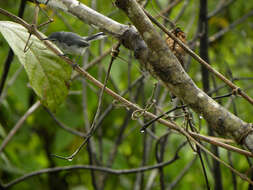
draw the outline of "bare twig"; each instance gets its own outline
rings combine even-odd
[[[176,1],[172,1],[174,2],[172,3],[166,8],[159,13],[155,18],[157,19],[158,18],[162,15],[166,14],[167,13],[178,4],[183,0],[174,0]]]
[[[220,12],[224,10],[226,9],[224,8],[226,8],[234,2],[236,1],[234,0],[223,0],[222,4],[217,6],[217,8],[213,10],[213,11],[208,14],[207,18],[209,19],[216,15]]]
[[[56,118],[54,114],[47,108],[45,108],[45,109],[48,113],[59,126],[63,129],[70,133],[81,137],[85,137],[87,135],[83,133],[78,131],[74,130],[67,126]]]
[[[83,69],[88,70],[98,63],[107,56],[111,53],[111,49],[108,50],[103,53],[103,54],[98,57],[97,57],[88,64],[83,67],[85,68]],[[113,46],[114,48],[114,45]]]
[[[144,132],[148,127],[149,126],[153,123],[157,121],[159,119],[163,117],[168,115],[170,113],[176,110],[181,109],[187,106],[188,105],[184,105],[180,106],[177,106],[173,108],[170,110],[169,110],[166,112],[155,118],[144,124],[142,128],[141,127],[141,132]]]
[[[147,19],[145,14],[142,8],[133,0],[117,0],[116,5],[124,11],[133,23],[140,33],[144,41],[147,43],[142,52],[144,54],[148,52],[159,59],[158,63],[150,62],[147,66],[150,72],[166,83],[170,89],[175,88],[173,91],[177,95],[183,100],[188,101],[186,97],[190,97],[186,94],[185,90],[183,94],[180,93],[181,91],[176,84],[188,84],[183,86],[188,87],[196,85],[190,80],[188,75],[184,72],[178,61],[169,49],[164,41],[159,34],[155,29],[151,22]],[[188,88],[194,92],[187,92],[198,97],[198,99],[204,99],[210,103],[208,105],[212,107],[212,114],[216,109],[222,115],[226,113],[226,118],[228,118],[228,113],[232,118],[236,117],[231,113],[227,111],[222,107],[205,94],[198,88]],[[218,161],[223,164],[234,172],[238,175],[243,179],[246,179],[249,183],[253,184],[253,182],[245,175],[239,172],[220,159],[198,142],[195,139],[194,141],[200,148],[211,156]],[[207,106],[203,105],[204,102],[195,102],[194,100],[190,103],[194,105],[191,106],[195,111],[197,106],[202,109],[201,111],[197,109],[197,110],[203,113],[206,120],[214,125],[220,125],[217,123],[215,124],[215,121],[219,121],[215,117],[214,120],[210,120],[210,117],[215,116],[215,114],[211,116],[209,113],[205,112]],[[251,132],[250,124],[246,124],[249,131],[247,134],[245,130],[245,134],[246,136],[244,142],[251,151],[251,138],[253,134]],[[192,140],[186,132],[181,130],[183,128],[178,128],[183,135]],[[179,74],[180,78],[176,75],[172,76],[172,71]],[[162,71],[167,71],[171,74],[168,78],[168,73]],[[157,59],[149,58],[153,61]],[[214,103],[211,106],[210,102]],[[145,60],[140,59],[141,62]],[[151,51],[146,50],[149,48]],[[129,44],[130,46],[134,44]],[[223,122],[223,127],[225,126]]]
[[[190,1],[189,0],[185,0],[183,5],[180,11],[176,17],[175,16],[174,23],[177,23],[178,21],[184,13],[187,7],[190,7],[188,5]]]
[[[97,110],[94,117],[92,124],[87,134],[87,135],[82,143],[76,150],[73,154],[67,157],[57,156],[59,155],[53,155],[56,156],[58,158],[69,160],[71,161],[80,151],[86,144],[92,136],[96,130],[98,125],[96,125],[97,120],[100,114],[101,110],[102,101],[104,93],[107,83],[107,82],[109,78],[110,72],[112,65],[113,62],[117,56],[119,51],[119,46],[122,44],[120,43],[119,42],[113,53],[113,55],[110,62],[108,70],[103,87],[99,95],[98,105]]]
[[[0,103],[4,100],[7,94],[8,88],[11,87],[16,80],[23,69],[23,68],[22,64],[16,71],[13,75],[8,81],[6,85],[6,86],[2,92],[0,96]]]
[[[39,101],[38,101],[32,105],[27,111],[19,120],[12,129],[7,136],[3,141],[0,147],[0,154],[12,138],[17,132],[20,128],[27,118],[29,116],[36,110],[37,110],[37,107],[38,109],[40,105],[41,105]]]
[[[246,93],[233,83],[220,73],[213,68],[205,61],[194,52],[186,45],[182,42],[175,36],[169,31],[168,31],[166,27],[164,26],[151,16],[148,12],[144,10],[145,14],[150,18],[150,20],[154,23],[160,28],[170,37],[177,43],[190,55],[197,61],[205,66],[208,70],[214,74],[220,79],[224,82],[230,87],[237,92],[237,94],[241,95],[244,98],[250,103],[253,105],[253,99],[246,94]],[[253,15],[253,11],[252,11],[247,15]]]
[[[34,172],[32,172],[14,180],[11,182],[3,186],[6,190],[14,185],[19,183],[25,180],[34,176],[41,175],[41,174],[59,172],[63,171],[80,170],[93,170],[97,171],[104,172],[116,175],[123,175],[141,172],[145,172],[150,170],[157,169],[161,167],[164,167],[174,162],[178,159],[178,155],[176,154],[171,160],[164,162],[151,166],[146,166],[138,168],[130,169],[113,169],[104,167],[87,165],[63,166],[65,167],[48,168]]]
[[[253,182],[245,175],[239,172],[223,161],[218,158],[210,152],[210,151],[200,144],[193,138],[183,129],[178,126],[174,123],[161,119],[157,120],[162,124],[171,128],[179,132],[191,140],[195,143],[204,151],[227,167],[236,174],[244,180],[248,181],[249,183],[253,184]],[[114,98],[124,104],[127,108],[131,108],[135,110],[138,109],[140,110],[140,107],[125,99],[108,88],[105,87],[105,92],[109,94]],[[11,14],[0,8],[0,13],[2,13],[8,16],[8,15],[27,28],[34,33],[34,35],[38,37],[39,39],[43,41],[43,39],[39,32],[20,18],[17,18]],[[104,85],[98,81],[93,77],[90,75],[77,65],[75,65],[74,69],[82,74],[82,76],[86,78],[95,85],[100,88],[104,88]],[[59,51],[53,47],[52,47],[50,43],[44,40],[45,45],[51,50],[64,60],[70,65],[74,65],[72,61],[66,57],[62,57]],[[145,112],[145,116],[152,117],[150,118],[154,118],[157,117],[153,114],[149,112]],[[251,147],[247,142],[247,144],[246,144],[248,148],[252,148]],[[250,142],[250,137],[246,139],[248,143],[249,141]]]
[[[172,190],[182,179],[192,166],[196,160],[197,158],[197,156],[195,156],[184,168],[179,174],[169,185],[167,189],[168,190]]]
[[[206,188],[209,190],[210,190],[210,186],[209,181],[207,175],[207,173],[204,161],[202,156],[202,152],[201,148],[197,145],[196,146],[196,151],[199,157],[203,173],[206,185]],[[189,113],[184,114],[186,115],[187,125],[189,125],[189,126],[191,130],[192,131],[196,130],[195,129],[191,120]],[[218,161],[213,158],[213,161],[214,159],[217,163]],[[197,142],[201,143],[200,141]],[[219,157],[216,155],[215,155],[215,156]],[[185,108],[184,110],[186,111]]]
[[[232,29],[239,24],[240,24],[250,17],[253,16],[253,10],[250,11],[237,20],[235,21],[227,27],[221,30],[215,34],[210,37],[208,41],[210,43],[214,42],[215,41],[225,34],[226,33]]]
[[[214,145],[227,149],[227,150],[236,152],[240,154],[242,154],[246,156],[253,157],[253,154],[251,152],[235,147],[222,142],[221,141],[223,140],[215,137],[208,137],[203,135],[188,131],[188,132],[192,137],[201,139],[202,140]]]

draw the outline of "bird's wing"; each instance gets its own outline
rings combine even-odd
[[[74,44],[75,44],[80,47],[88,47],[89,45],[89,43],[84,39],[80,36],[74,33],[72,33],[68,32],[66,37],[65,42],[68,46],[70,46]]]

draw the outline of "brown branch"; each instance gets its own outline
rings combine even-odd
[[[138,168],[130,169],[113,169],[104,167],[88,165],[82,165],[68,166],[51,168],[43,169],[38,171],[32,172],[14,180],[9,183],[5,185],[1,185],[3,186],[3,188],[7,189],[21,182],[34,176],[41,175],[41,174],[59,172],[63,171],[80,170],[93,170],[97,171],[104,172],[116,175],[120,175],[136,173],[140,172],[144,172],[155,169],[167,166],[167,165],[171,164],[179,158],[177,153],[175,155],[171,160],[164,162],[151,166],[146,166]]]
[[[140,63],[144,65],[147,70],[162,81],[173,93],[187,104],[198,113],[202,114],[209,124],[212,127],[219,133],[224,135],[225,134],[233,137],[238,142],[244,143],[253,153],[253,135],[251,125],[243,121],[228,111],[208,96],[194,84],[190,77],[185,72],[176,58],[169,49],[166,44],[145,14],[142,8],[137,4],[135,0],[116,0],[116,5],[125,12],[139,32],[146,44],[141,43],[141,40],[134,29],[130,30],[130,29],[125,33],[122,40],[128,48],[135,50],[137,58],[139,59]],[[239,173],[217,157],[196,141],[195,142],[199,147],[210,155],[216,160],[220,162],[230,169],[242,178],[246,180],[246,176]],[[183,134],[188,137],[183,131],[179,131]],[[131,38],[136,40],[126,40]],[[138,42],[139,47],[136,47]]]
[[[144,65],[148,71],[158,78],[178,97],[191,107],[195,111],[203,116],[211,126],[213,128],[220,134],[231,136],[238,142],[243,142],[253,153],[253,143],[248,141],[253,136],[251,124],[246,123],[228,111],[208,96],[194,84],[190,77],[185,73],[180,64],[173,54],[170,51],[165,42],[161,37],[143,11],[134,0],[129,0],[125,1],[117,0],[115,4],[125,12],[141,34],[149,49],[144,45],[138,48],[138,56],[140,63]],[[136,39],[134,43],[127,42],[126,46],[135,49],[136,47]],[[187,47],[173,35],[173,39],[185,47]],[[192,51],[193,55],[203,62],[201,58]],[[232,82],[228,81],[226,82],[238,89]],[[207,64],[205,65],[212,70],[214,69]],[[133,35],[129,31],[126,35]]]
[[[152,22],[153,22],[160,28],[171,38],[177,43],[190,55],[197,61],[207,68],[208,70],[214,74],[231,88],[236,91],[236,93],[240,95],[253,105],[253,99],[249,96],[241,89],[224,76],[213,68],[205,61],[198,55],[194,52],[185,44],[177,38],[174,34],[167,30],[167,28],[161,24],[155,19],[146,11],[144,9],[145,14],[149,17]],[[250,16],[253,15],[253,11],[251,11],[251,12],[246,15],[245,15],[244,19],[245,19]],[[222,32],[226,32],[226,29],[225,31]],[[213,38],[216,39],[216,37]],[[224,34],[219,34],[222,35]]]
[[[253,158],[253,154],[250,152],[236,147],[225,143],[221,142],[219,138],[205,136],[197,133],[188,131],[189,134],[193,137],[204,141],[214,145],[217,146],[224,148],[227,150],[239,153],[240,154],[242,154],[246,156],[251,157]],[[225,142],[227,141],[226,139]]]
[[[244,143],[253,153],[253,135],[249,135],[251,130],[250,124],[248,124],[236,117],[212,100],[204,93],[199,89],[196,86],[190,78],[182,69],[178,64],[177,59],[168,51],[168,47],[158,33],[153,33],[149,35],[154,29],[150,23],[147,25],[148,20],[140,9],[136,16],[133,11],[132,17],[131,19],[139,31],[143,38],[140,37],[135,28],[117,24],[115,27],[108,27],[101,24],[103,16],[99,13],[95,13],[82,4],[74,4],[74,1],[70,0],[60,0],[68,8],[67,10],[79,18],[91,24],[97,24],[101,29],[108,30],[112,29],[111,33],[120,32],[115,36],[120,36],[124,45],[135,52],[135,56],[139,59],[140,63],[144,65],[149,72],[164,82],[169,89],[178,97],[186,103],[189,103],[190,107],[203,116],[219,134],[231,136],[240,143]],[[187,50],[191,52],[193,57],[199,61],[205,63],[201,58],[178,40],[175,36],[168,33],[176,42]],[[237,92],[246,98],[251,102],[251,98],[249,97],[235,85],[221,75],[222,78]],[[123,5],[129,5],[128,0],[123,3],[119,0],[115,2],[117,3],[121,2],[123,6],[120,7],[127,12],[127,8]],[[95,21],[88,17],[88,14],[98,15],[96,16],[100,19]],[[209,69],[218,75],[220,75],[217,71],[213,71],[212,67],[207,64],[206,65]],[[82,9],[77,13],[73,11],[77,9]],[[79,15],[80,12],[84,12],[84,16]],[[109,20],[111,24],[116,23]],[[147,39],[147,37],[152,37],[152,39]],[[144,33],[149,36],[143,36]],[[54,3],[54,0],[49,1]],[[121,30],[114,30],[115,28]],[[136,6],[141,9],[137,4]],[[122,36],[119,35],[123,32]],[[146,47],[149,46],[150,50]],[[80,69],[78,72],[82,72]],[[86,78],[88,76],[84,74]],[[105,18],[104,22],[107,21]],[[233,127],[229,126],[232,124]]]
[[[149,71],[157,76],[166,83],[167,87],[173,91],[179,97],[185,101],[194,109],[198,111],[203,110],[203,115],[209,123],[215,124],[214,126],[222,127],[222,129],[229,126],[228,132],[235,138],[239,136],[245,135],[245,127],[247,130],[250,126],[224,109],[199,89],[195,85],[190,78],[184,71],[173,54],[169,51],[167,46],[161,38],[159,34],[155,31],[152,25],[146,17],[141,8],[139,8],[135,1],[130,0],[126,0],[120,3],[124,5],[130,5],[131,9],[133,8],[132,15],[128,16],[133,20],[135,25],[140,27],[140,32],[149,47],[153,51],[149,52],[146,45],[136,32],[136,30],[131,27],[125,32],[122,38],[124,44],[129,48],[134,50],[141,63],[146,66]],[[234,169],[226,163],[218,158],[193,138],[182,128],[181,128],[174,123],[161,119],[157,120],[162,124],[171,128],[179,132],[184,135],[199,146],[204,151],[214,158],[219,161],[243,179],[253,184],[253,182],[245,175]],[[45,43],[46,46],[69,64],[73,66],[74,64],[71,60],[66,57],[63,57],[58,50],[51,46],[51,44],[44,40],[40,34],[33,25],[30,25],[21,19],[17,19],[19,23],[26,27],[27,29]],[[115,99],[121,102],[126,107],[135,110],[142,110],[139,106],[125,99],[108,88],[105,88],[105,92],[112,96]],[[105,86],[77,65],[74,69],[99,88],[103,88]],[[251,135],[247,136],[244,141],[246,146],[251,150],[253,150],[251,140]],[[157,116],[147,111],[143,115],[154,119]],[[6,11],[0,8],[0,12],[6,12]],[[214,110],[207,110],[205,106],[210,108]],[[227,118],[231,118],[232,122],[227,120]],[[127,11],[128,8],[123,8],[123,10]],[[153,67],[150,63],[156,64]],[[162,62],[162,68],[159,67]],[[16,20],[14,15],[13,19]],[[133,44],[138,46],[133,46]]]
[[[67,157],[58,156],[54,155],[59,158],[68,160],[72,161],[73,158],[79,153],[82,148],[83,147],[88,143],[90,139],[93,135],[97,129],[99,125],[96,125],[98,117],[99,117],[101,110],[102,102],[104,94],[105,89],[109,78],[112,65],[117,56],[119,52],[119,48],[121,44],[122,43],[118,43],[114,51],[116,52],[112,52],[113,56],[112,55],[111,59],[104,83],[102,88],[101,89],[99,96],[98,104],[96,112],[92,123],[91,126],[88,131],[86,136],[80,146],[76,149],[74,153]]]

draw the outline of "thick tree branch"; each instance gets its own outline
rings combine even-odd
[[[128,26],[126,25],[121,24],[99,13],[85,5],[76,0],[36,0],[38,3],[45,4],[47,3],[47,5],[53,8],[60,9],[65,12],[67,12],[77,17],[84,22],[90,25],[114,36],[115,37],[119,37],[127,30]],[[28,1],[34,2],[34,0],[30,0]]]
[[[142,45],[138,46],[141,49],[135,49],[138,50],[139,60],[141,64],[145,56],[147,63],[147,68],[152,74],[152,65],[149,66],[150,60],[156,61],[163,63],[163,55],[161,60],[156,57],[157,52],[155,51],[149,54],[149,50],[145,44],[145,43],[141,38],[133,27],[124,33],[123,37],[128,37],[124,34],[128,31],[131,35],[130,36],[138,40],[133,42],[126,41],[130,46],[138,41]],[[218,160],[232,171],[242,178],[242,179],[247,181],[252,184],[253,183],[246,175],[242,174],[233,168],[223,161],[218,158],[197,141],[188,134],[185,129],[178,126],[175,123],[162,119],[157,120],[162,124],[171,128],[179,132],[195,143],[204,151],[217,160]],[[44,40],[42,36],[38,31],[34,25],[26,23],[25,21],[6,11],[0,8],[0,13],[1,13],[13,19],[28,29],[29,32],[35,35],[38,39],[42,40],[47,47],[59,56],[65,61],[69,64],[73,66],[74,64],[68,57],[62,56],[58,49],[54,48],[51,44]],[[121,102],[125,107],[130,108],[134,110],[143,110],[137,105],[127,100],[114,92],[108,88],[105,88],[105,92],[112,96],[115,99]],[[96,86],[100,88],[104,88],[104,85],[98,81],[88,73],[81,68],[77,65],[75,65],[74,69]],[[143,113],[145,116],[153,118],[158,117],[153,114],[147,111]],[[249,125],[237,118],[236,122],[241,122],[246,125]],[[152,35],[148,34],[147,38],[152,38]],[[248,137],[245,141],[250,140]],[[174,54],[170,54],[173,58]],[[166,54],[167,49],[164,49]],[[167,69],[165,64],[164,66],[166,70]],[[154,69],[153,74],[156,74]],[[161,50],[158,49],[159,54]],[[174,60],[177,61],[175,57],[174,56]],[[181,67],[178,68],[183,71]],[[155,35],[155,32],[151,33]],[[158,67],[160,63],[157,64]],[[160,42],[158,41],[157,45]],[[173,87],[173,82],[172,85]],[[167,58],[166,59],[167,62]]]
[[[60,8],[65,11],[71,13],[87,23],[98,26],[102,30],[106,31],[116,37],[120,38],[124,46],[134,51],[136,57],[143,66],[154,76],[162,81],[167,86],[169,90],[193,109],[193,110],[202,115],[213,129],[220,134],[233,137],[238,143],[242,143],[244,145],[253,153],[253,138],[252,125],[243,121],[231,113],[221,106],[196,86],[192,80],[183,69],[176,58],[169,49],[165,41],[155,29],[149,19],[135,0],[116,0],[116,5],[126,13],[129,18],[133,23],[135,27],[128,27],[130,26],[120,24],[98,13],[75,0],[51,0],[47,3],[52,6]],[[36,0],[41,1],[45,3],[46,0]],[[138,33],[136,30],[137,27]]]
[[[251,124],[246,123],[231,113],[221,106],[196,86],[189,76],[185,72],[176,58],[171,52],[164,41],[155,29],[151,22],[136,2],[135,0],[117,0],[116,5],[125,12],[139,32],[146,43],[148,47],[147,49],[143,44],[138,53],[138,58],[141,64],[143,64],[151,73],[164,82],[165,85],[178,97],[191,107],[195,111],[200,114],[205,118],[212,128],[220,134],[230,136],[232,136],[236,141],[245,145],[253,152],[253,139],[250,140],[253,136]],[[134,48],[135,44],[128,45]],[[130,30],[125,33],[126,37],[127,34]]]

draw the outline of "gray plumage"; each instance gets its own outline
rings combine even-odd
[[[86,37],[79,36],[78,34],[71,32],[67,32],[61,31],[59,32],[55,32],[49,35],[45,40],[49,40],[56,44],[64,53],[64,54],[79,55],[83,55],[86,50],[89,46],[91,41],[97,40],[100,39],[104,38],[107,36],[102,32],[100,32],[96,34]]]

